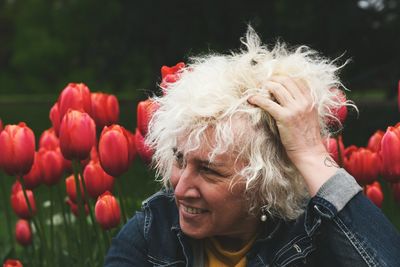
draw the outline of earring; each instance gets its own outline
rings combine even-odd
[[[266,216],[267,211],[267,207],[266,206],[262,206],[260,210],[261,210],[261,216],[260,218],[262,222],[265,222],[267,219],[267,214]]]

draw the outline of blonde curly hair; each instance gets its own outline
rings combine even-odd
[[[271,76],[279,74],[304,80],[311,90],[314,102],[318,110],[321,133],[323,137],[329,136],[329,121],[336,120],[339,125],[335,110],[349,103],[343,103],[338,97],[338,91],[331,88],[344,88],[336,74],[345,65],[338,66],[335,62],[322,57],[316,52],[305,46],[290,49],[283,43],[277,43],[272,50],[261,44],[260,38],[250,26],[245,37],[241,41],[246,48],[229,54],[211,54],[199,57],[193,57],[182,71],[179,80],[168,85],[168,92],[164,96],[152,98],[159,106],[150,123],[146,142],[154,151],[153,162],[158,176],[168,188],[174,159],[173,150],[176,146],[179,137],[186,136],[185,152],[196,150],[202,146],[202,138],[208,128],[213,127],[215,144],[209,155],[210,162],[218,154],[235,150],[238,158],[245,160],[248,164],[236,173],[246,179],[246,189],[245,193],[249,206],[249,213],[258,214],[261,208],[271,216],[287,220],[294,219],[303,212],[306,201],[309,197],[302,176],[288,158],[280,140],[279,134],[274,120],[269,114],[247,102],[248,97],[257,92],[262,92],[263,85]]]

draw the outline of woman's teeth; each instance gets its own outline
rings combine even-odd
[[[196,208],[184,206],[184,211],[191,214],[199,214],[205,212],[204,210]]]

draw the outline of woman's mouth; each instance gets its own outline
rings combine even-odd
[[[206,212],[207,210],[202,209],[193,207],[187,206],[181,204],[183,208],[183,209],[186,213],[193,214],[201,214]]]

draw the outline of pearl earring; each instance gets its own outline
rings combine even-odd
[[[261,216],[260,218],[262,222],[265,222],[267,219],[267,214],[266,216],[267,210],[266,206],[262,206],[260,210],[261,210]]]
[[[264,222],[267,220],[267,216],[264,214],[262,214],[261,217],[261,221]]]

